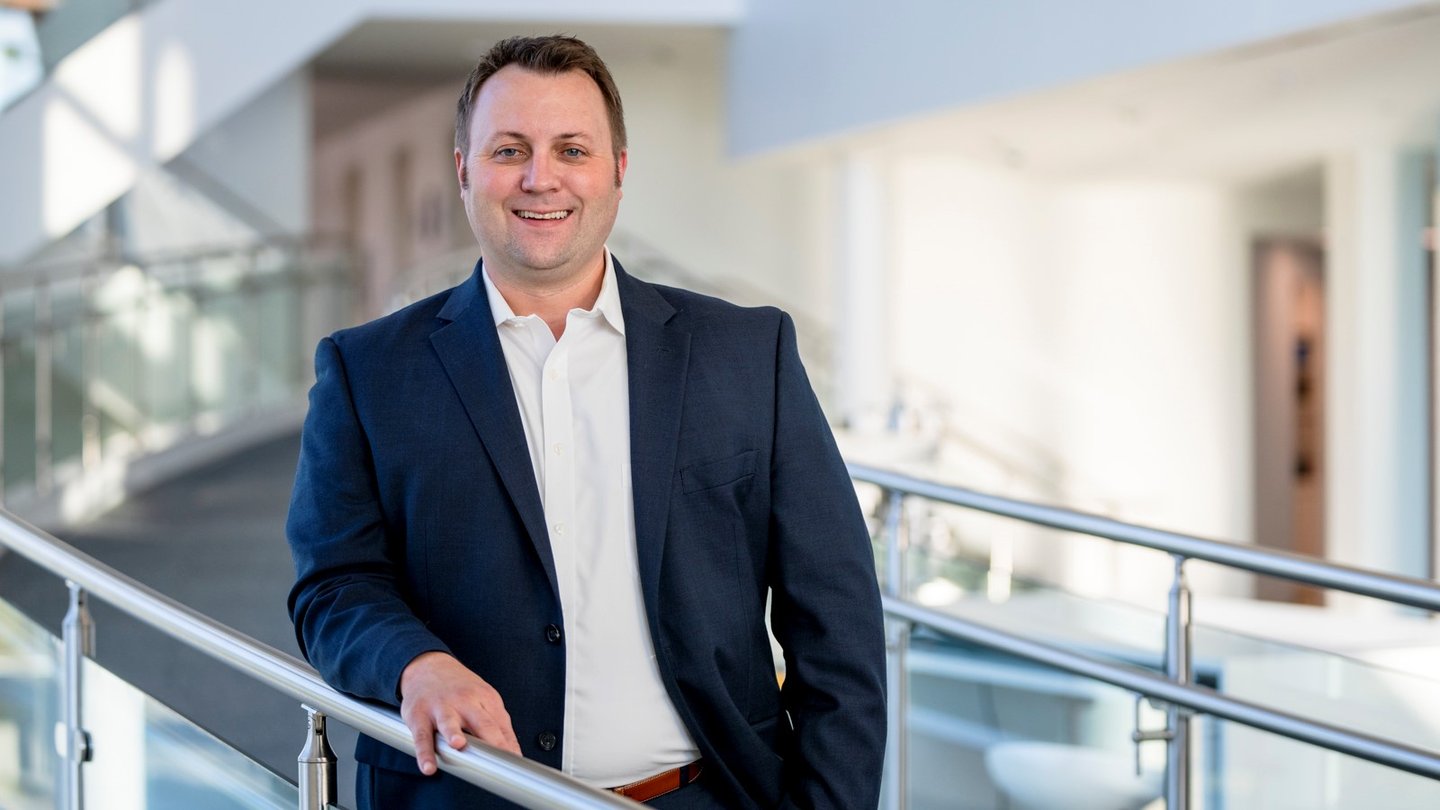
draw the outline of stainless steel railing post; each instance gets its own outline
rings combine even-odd
[[[890,775],[883,806],[889,810],[903,810],[907,805],[908,769],[907,652],[912,626],[910,622],[892,618],[887,621],[887,645],[889,649],[887,679],[887,700],[890,742],[887,748],[886,772]],[[903,599],[906,591],[905,551],[901,532],[905,495],[899,491],[886,490],[886,516],[882,535],[886,540],[886,563],[885,592],[892,598]]]
[[[56,728],[55,741],[57,750],[65,764],[65,777],[62,782],[62,794],[59,806],[65,810],[81,810],[84,806],[83,779],[83,764],[91,759],[92,753],[89,736],[82,726],[82,660],[94,653],[94,625],[88,608],[86,592],[74,582],[66,580],[69,591],[69,608],[62,624],[63,649],[62,696],[63,702],[61,724]]]
[[[1175,683],[1189,686],[1192,682],[1191,654],[1193,639],[1191,608],[1192,599],[1184,569],[1186,557],[1176,554],[1174,558],[1175,568],[1173,582],[1169,594],[1166,624],[1165,668],[1167,677]],[[1187,810],[1189,804],[1191,769],[1190,711],[1171,702],[1167,707],[1167,729],[1166,810]]]
[[[325,714],[309,706],[303,705],[308,717],[306,740],[298,757],[298,780],[299,810],[324,810],[335,803],[338,795],[336,781],[336,757],[327,740]]]

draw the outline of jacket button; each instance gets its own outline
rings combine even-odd
[[[548,752],[554,749],[557,743],[556,735],[550,732],[542,732],[537,737],[537,743],[541,749]]]
[[[559,627],[554,624],[550,624],[545,627],[545,637],[548,642],[554,644],[558,644],[562,637],[562,633]]]

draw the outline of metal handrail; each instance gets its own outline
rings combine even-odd
[[[97,266],[118,269],[130,264],[141,268],[198,262],[241,254],[255,254],[270,250],[332,250],[345,254],[354,250],[351,240],[343,234],[317,232],[301,234],[271,234],[240,242],[204,244],[185,248],[154,251],[128,256],[112,250],[97,254],[33,263],[0,269],[0,287],[10,291],[29,286],[55,286],[59,281],[95,276]]]
[[[1296,554],[1200,538],[1169,531],[1137,526],[1090,514],[988,494],[863,465],[850,464],[851,480],[880,486],[888,500],[884,530],[888,543],[884,597],[890,621],[891,703],[904,703],[904,667],[910,629],[920,625],[1125,688],[1164,703],[1166,724],[1159,730],[1141,730],[1138,718],[1131,739],[1137,746],[1152,739],[1166,743],[1165,803],[1168,810],[1185,810],[1191,805],[1191,714],[1201,712],[1424,776],[1440,779],[1440,753],[1230,698],[1194,685],[1191,660],[1193,645],[1192,594],[1184,569],[1192,558],[1434,611],[1440,609],[1440,585],[1424,580],[1365,570]],[[1036,641],[908,604],[902,533],[903,501],[910,495],[1072,532],[1081,533],[1169,553],[1175,564],[1165,617],[1164,677],[1106,663]],[[892,705],[890,719],[892,739],[903,740],[908,736],[906,713]],[[886,810],[905,810],[904,789],[892,779],[885,801]],[[903,759],[893,765],[903,770]]]
[[[69,582],[73,591],[94,595],[125,613],[243,673],[325,713],[390,746],[413,754],[415,750],[410,732],[395,711],[349,697],[327,685],[313,668],[301,661],[218,622],[154,590],[4,511],[0,511],[0,544]],[[440,769],[502,797],[529,807],[563,807],[591,810],[633,808],[641,806],[615,794],[589,787],[545,766],[473,741],[463,750],[451,749],[437,734],[437,758]]]
[[[1366,570],[1294,553],[1196,537],[1166,530],[1143,527],[1073,510],[1027,502],[939,483],[865,465],[849,464],[851,479],[877,485],[884,489],[995,514],[1053,528],[1095,536],[1262,574],[1357,594],[1432,611],[1440,611],[1440,585],[1430,581]]]
[[[1189,709],[1430,778],[1440,779],[1440,753],[1386,738],[1375,736],[1229,697],[1205,687],[1179,684],[1140,668],[1108,662],[885,595],[882,599],[887,614],[948,636],[1012,654]]]

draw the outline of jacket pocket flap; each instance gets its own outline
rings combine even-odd
[[[698,463],[685,468],[681,472],[683,491],[689,493],[731,484],[753,475],[757,451],[748,450],[734,456],[718,460]]]

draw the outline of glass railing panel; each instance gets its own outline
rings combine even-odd
[[[144,273],[136,267],[122,267],[102,275],[87,288],[87,308],[90,313],[86,337],[90,342],[86,349],[93,355],[89,384],[92,406],[101,420],[98,429],[102,446],[114,448],[139,442],[149,419],[150,406],[146,395],[144,353],[152,338],[153,325],[145,306],[149,282]]]
[[[91,762],[86,765],[85,788],[88,796],[104,798],[104,806],[110,810],[273,810],[292,810],[298,803],[297,787],[87,659],[84,671],[84,715],[95,753]]]
[[[254,303],[259,330],[255,337],[253,348],[257,372],[256,396],[262,405],[278,404],[293,398],[300,385],[301,358],[308,358],[309,348],[301,348],[299,329],[301,320],[298,277],[295,265],[288,264],[257,275]]]
[[[3,390],[0,394],[0,407],[3,411],[3,460],[0,467],[7,493],[18,487],[33,487],[35,478],[36,442],[36,373],[34,332],[10,326],[10,301],[6,298],[6,326],[3,340],[0,340],[0,359]]]
[[[1357,807],[1390,810],[1432,810],[1440,805],[1440,782],[1268,733],[1239,724],[1207,718],[1197,724],[1203,735],[1199,755],[1218,764],[1201,769],[1211,780],[1195,784],[1191,793],[1205,810],[1243,810],[1249,807],[1270,810],[1352,810]]]
[[[1192,659],[1196,681],[1231,696],[1440,751],[1440,676],[1398,670],[1354,655],[1350,656],[1199,624],[1194,627]],[[944,601],[936,597],[940,587],[923,588],[931,579],[920,582],[908,597],[941,611],[1090,654],[1157,670],[1162,666],[1164,616],[1159,612],[1113,601],[1081,597],[1027,580],[1021,584],[1001,603],[973,591],[962,593],[946,584]],[[1228,611],[1264,613],[1253,626],[1277,629],[1273,605],[1226,600]],[[1377,632],[1384,625],[1420,625],[1412,616],[1368,617],[1367,621]],[[1320,609],[1296,608],[1312,615],[1312,622],[1325,621]],[[962,582],[981,578],[972,570],[955,575]],[[1204,595],[1198,595],[1196,613],[1204,620]],[[1431,644],[1429,657],[1440,658],[1440,644]],[[1425,653],[1424,647],[1411,647],[1411,654]],[[1372,652],[1381,656],[1385,651],[1376,646]]]
[[[1226,694],[1273,708],[1430,749],[1440,750],[1440,671],[1424,674],[1402,671],[1356,657],[1264,639],[1201,625],[1195,632],[1195,660],[1197,669]],[[1392,616],[1368,619],[1378,633],[1384,624],[1415,623],[1412,617]],[[1273,617],[1263,620],[1264,625],[1276,630]],[[1432,657],[1440,654],[1440,644],[1432,648]],[[1274,606],[1256,605],[1258,611]]]
[[[253,333],[246,293],[249,260],[244,254],[207,257],[197,260],[194,292],[196,299],[196,315],[192,331],[192,382],[195,400],[200,414],[224,420],[243,412],[250,401],[250,392],[246,390],[247,357],[249,338]]]
[[[1201,591],[1194,596],[1196,621],[1192,654],[1195,682],[1236,698],[1432,750],[1440,750],[1440,637],[1426,621],[1394,611],[1343,622],[1319,608],[1210,596]],[[1025,541],[1008,531],[999,518],[984,516],[968,524],[963,542],[914,519],[906,524],[914,533],[906,558],[907,599],[928,607],[1073,650],[1158,671],[1162,667],[1164,624],[1163,603],[1152,610],[1121,602],[1080,596],[1015,573],[1018,553],[995,553],[994,547],[1008,544],[1010,552],[1024,552]],[[1089,540],[1038,527],[1026,527],[1059,549],[1078,540]],[[1417,662],[1430,661],[1437,666],[1409,666],[1407,672],[1385,664],[1400,654]],[[1257,637],[1238,630],[1252,627],[1283,635],[1285,641]],[[1225,617],[1224,628],[1206,625],[1206,616]],[[1387,649],[1381,637],[1399,638]]]
[[[147,354],[143,385],[152,425],[162,427],[187,425],[195,410],[194,394],[193,351],[197,318],[196,296],[187,263],[166,263],[147,267],[150,282],[143,306],[151,338]]]
[[[1017,808],[1162,808],[1165,744],[1146,741],[1137,752],[1129,736],[1135,725],[1135,700],[1128,692],[1079,676],[920,630],[913,634],[906,654],[908,749],[907,798],[912,809],[1010,810]],[[1197,715],[1192,725],[1192,807],[1205,809],[1332,810],[1365,807],[1405,810],[1440,807],[1440,782],[1237,724]],[[1141,703],[1140,726],[1148,731],[1164,728],[1164,714],[1146,701]]]
[[[980,647],[935,636],[922,630],[913,634],[906,654],[908,750],[906,795],[912,810],[1011,810],[1018,807],[1075,807],[1139,808],[1156,801],[1161,794],[1164,748],[1148,743],[1139,750],[1141,773],[1135,774],[1137,752],[1129,736],[1133,727],[1134,699],[1123,690]],[[1146,722],[1158,726],[1164,721],[1146,708]]]
[[[52,288],[49,334],[50,342],[50,367],[51,449],[56,466],[80,462],[84,440],[84,423],[88,354],[85,303],[78,284],[67,284]]]
[[[1078,596],[1055,587],[1026,572],[1039,571],[1059,575],[1076,545],[1100,541],[971,510],[932,509],[923,502],[919,508],[907,508],[905,526],[908,540],[904,557],[904,598],[927,607],[984,622],[998,628],[1143,666],[1158,666],[1163,654],[1164,614],[1113,600]],[[885,559],[885,538],[880,538],[877,558]]]
[[[56,804],[62,771],[54,743],[53,729],[59,718],[59,696],[60,651],[58,643],[45,629],[30,620],[8,603],[0,599],[0,806],[12,810],[47,810]]]
[[[1206,596],[1197,593],[1192,653],[1195,681],[1234,697],[1440,751],[1440,669],[1431,674],[1396,669],[1362,657],[1368,652],[1382,658],[1386,650],[1380,642],[1358,643],[1352,655],[1204,625]],[[1164,613],[1121,602],[1079,596],[1032,580],[1015,577],[1009,594],[1001,601],[984,592],[986,563],[954,557],[936,561],[932,553],[917,549],[910,556],[911,587],[906,597],[920,604],[1018,634],[1044,640],[1093,655],[1159,670],[1163,652]],[[1218,598],[1227,614],[1254,617],[1249,625],[1281,632],[1280,612],[1303,620],[1312,636],[1335,623],[1321,609]],[[1407,654],[1440,660],[1440,639],[1423,620],[1395,613],[1364,618],[1369,633],[1378,639],[1384,627],[1413,632],[1406,637]],[[1338,629],[1313,644],[1334,644]],[[914,559],[926,554],[933,556],[920,565]],[[1427,648],[1422,641],[1427,633],[1432,640]]]

